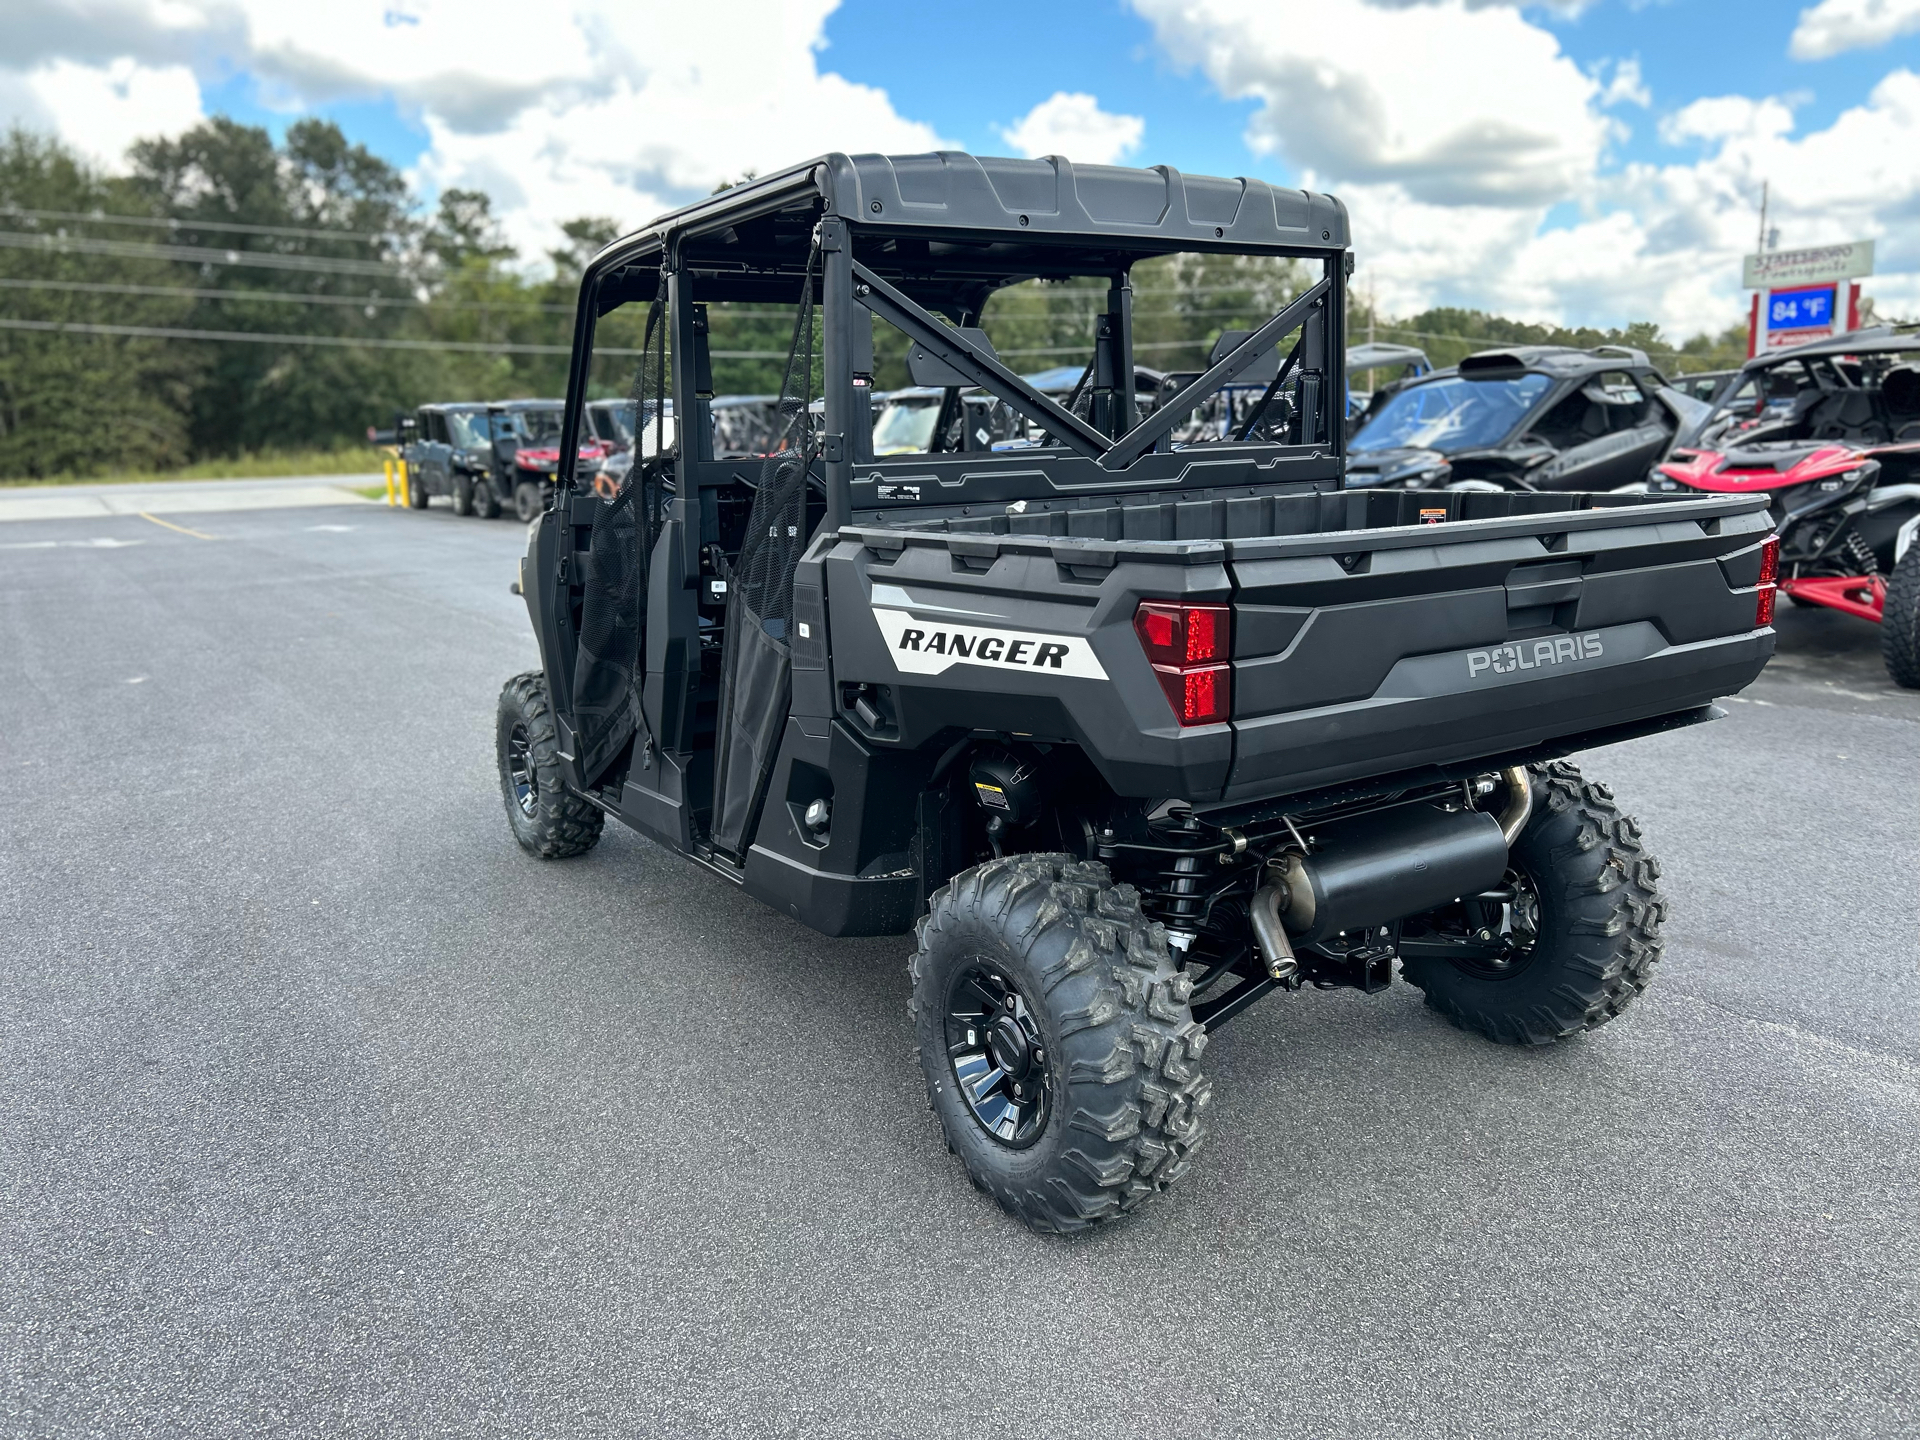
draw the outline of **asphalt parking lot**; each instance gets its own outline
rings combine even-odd
[[[1886,1436],[1915,1433],[1920,884],[1920,699],[1885,680],[1871,628],[1837,616],[1782,611],[1783,655],[1723,722],[1590,755],[1664,860],[1673,912],[1658,983],[1620,1024],[1543,1053],[1509,1051],[1453,1030],[1406,988],[1271,998],[1216,1037],[1212,1139],[1185,1186],[1123,1225],[1072,1243],[1036,1239],[977,1195],[939,1143],[910,1047],[903,940],[825,941],[617,826],[584,860],[542,866],[510,842],[490,755],[494,697],[537,653],[509,581],[523,535],[514,523],[348,506],[42,520],[0,528],[0,1429],[11,1435],[611,1435]]]

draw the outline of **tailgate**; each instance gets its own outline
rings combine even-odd
[[[1750,684],[1772,652],[1773,631],[1755,626],[1760,547],[1772,528],[1763,504],[1712,504],[1678,515],[1670,509],[1602,509],[1528,518],[1524,533],[1511,522],[1450,524],[1226,542],[1235,598],[1233,760],[1223,799],[1256,798],[1409,767],[1471,759],[1696,707]]]

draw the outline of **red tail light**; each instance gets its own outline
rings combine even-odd
[[[1190,604],[1168,601],[1142,601],[1136,612],[1135,628],[1147,656],[1182,726],[1218,723],[1227,719],[1231,711],[1230,631],[1231,620],[1228,606]]]
[[[1770,536],[1762,545],[1755,618],[1756,628],[1768,626],[1772,623],[1777,597],[1778,560],[1780,544],[1779,536]]]

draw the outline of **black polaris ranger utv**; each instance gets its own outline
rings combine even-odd
[[[1660,956],[1663,902],[1636,824],[1563,758],[1578,749],[1714,718],[1711,701],[1748,685],[1771,654],[1769,519],[1757,497],[1345,491],[1342,381],[1348,217],[1332,197],[1180,173],[941,154],[829,156],[723,192],[606,247],[584,274],[556,501],[534,528],[521,577],[544,666],[507,683],[498,712],[498,756],[506,809],[518,842],[541,858],[581,854],[610,815],[829,936],[916,932],[911,1007],[931,1108],[974,1181],[1034,1228],[1068,1232],[1125,1213],[1181,1176],[1202,1139],[1210,1093],[1201,1064],[1210,1033],[1270,991],[1412,982],[1444,1017],[1504,1042],[1543,1044],[1605,1023],[1636,998]],[[1134,401],[1130,275],[1180,251],[1303,262],[1292,297],[1143,420]],[[911,345],[1031,419],[1044,444],[1002,452],[872,454],[872,357]],[[719,306],[793,311],[780,440],[766,458],[714,458],[708,332]],[[616,485],[570,477],[599,321],[626,305],[646,316],[635,401],[682,422]],[[994,353],[995,295],[1025,284],[1080,286],[1100,308],[1085,417],[1029,386]],[[1177,446],[1169,430],[1271,351],[1284,357],[1234,430]]]

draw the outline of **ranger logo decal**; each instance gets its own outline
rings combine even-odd
[[[1088,642],[1083,638],[917,618],[908,611],[876,607],[873,612],[896,667],[904,673],[933,675],[942,673],[957,663],[1101,680],[1109,678]]]
[[[1597,631],[1577,636],[1564,636],[1512,643],[1470,652],[1466,656],[1469,680],[1489,670],[1499,675],[1602,657],[1604,650],[1602,640]]]

